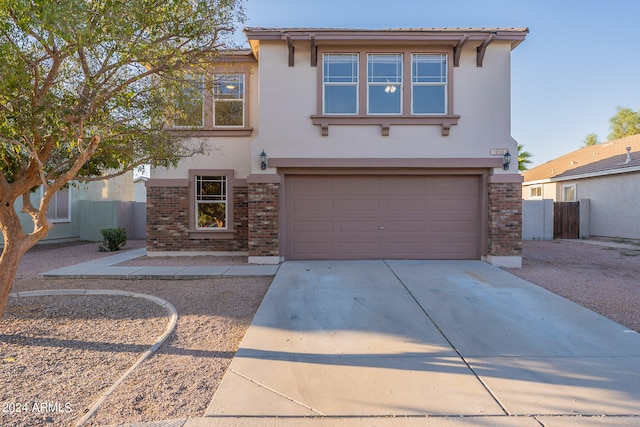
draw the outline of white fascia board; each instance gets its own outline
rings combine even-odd
[[[635,167],[603,171],[582,174],[555,178],[551,178],[550,182],[557,182],[574,180],[605,176],[622,174],[627,173],[640,172],[640,165]]]

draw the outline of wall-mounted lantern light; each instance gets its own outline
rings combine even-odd
[[[508,171],[511,160],[511,156],[509,152],[507,151],[503,156],[503,169]]]
[[[267,168],[267,155],[263,149],[262,151],[259,157],[260,157],[260,162],[261,170],[266,170]]]

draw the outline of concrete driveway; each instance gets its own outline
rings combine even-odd
[[[478,261],[378,261],[307,261],[285,262],[280,268],[204,418],[191,420],[187,426],[257,425],[420,426],[506,425],[517,426],[640,425],[640,335],[595,313],[499,269]]]

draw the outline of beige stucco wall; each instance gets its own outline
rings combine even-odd
[[[248,108],[248,126],[254,129],[250,137],[198,137],[186,138],[183,143],[197,145],[205,142],[206,154],[182,159],[176,168],[165,168],[161,167],[152,169],[150,175],[151,179],[188,179],[189,170],[198,169],[235,169],[236,178],[245,179],[251,172],[251,167],[259,167],[258,155],[261,151],[261,148],[255,156],[251,156],[252,143],[260,133],[259,116],[259,98],[258,65],[253,63],[250,67],[250,73],[246,75],[247,80],[246,108]]]
[[[450,81],[454,88],[454,113],[461,116],[458,125],[451,127],[450,136],[442,136],[441,126],[391,125],[389,136],[382,136],[379,125],[329,125],[329,136],[322,136],[320,127],[313,124],[310,116],[317,114],[317,79],[322,70],[320,58],[317,67],[310,67],[310,47],[308,42],[295,42],[295,67],[289,67],[287,45],[281,41],[262,41],[260,45],[259,64],[255,66],[256,72],[250,75],[248,103],[250,123],[254,130],[250,137],[235,138],[225,137],[206,138],[210,154],[182,160],[178,168],[157,168],[151,172],[151,179],[187,179],[189,169],[234,169],[238,178],[246,178],[249,174],[274,173],[275,168],[261,172],[258,157],[262,149],[271,158],[491,158],[490,148],[507,148],[513,155],[512,168],[506,172],[499,168],[494,169],[495,174],[516,174],[515,162],[517,143],[510,135],[510,61],[511,47],[508,42],[497,41],[490,44],[485,54],[483,67],[476,67],[476,43],[467,43],[464,47],[459,67],[454,68]]]
[[[525,200],[534,200],[549,199],[554,201],[559,200],[560,195],[558,193],[557,186],[556,182],[552,183],[546,182],[548,183],[534,184],[523,184],[522,198]],[[530,188],[541,184],[542,190],[542,197],[538,198],[530,198]]]
[[[454,102],[454,113],[461,116],[459,124],[452,127],[449,136],[442,136],[440,126],[391,126],[390,136],[381,136],[380,126],[329,126],[329,136],[321,136],[320,128],[313,125],[309,117],[317,113],[317,74],[322,72],[321,66],[311,68],[308,43],[297,43],[295,53],[295,67],[288,67],[286,44],[273,42],[262,42],[260,54],[260,77],[262,84],[260,90],[260,122],[261,136],[254,143],[255,147],[265,148],[271,157],[299,157],[321,158],[342,157],[355,158],[362,157],[385,158],[422,157],[428,158],[475,157],[490,157],[489,150],[493,148],[508,148],[512,153],[516,153],[516,143],[510,136],[510,44],[502,42],[492,43],[486,53],[483,68],[476,67],[476,46],[471,43],[464,48],[459,67],[453,68]]]
[[[564,181],[557,184],[560,189],[563,184],[576,184],[577,199],[590,199],[590,233],[594,236],[617,237],[636,239],[640,239],[640,222],[636,213],[640,211],[640,199],[637,194],[640,183],[640,173],[626,173],[601,177],[570,181]]]

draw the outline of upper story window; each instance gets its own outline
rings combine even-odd
[[[205,76],[201,75],[189,75],[180,85],[180,96],[175,96],[175,108],[167,130],[180,133],[189,136],[250,136],[252,129],[248,126],[247,89],[247,73],[243,72],[231,73],[218,73]]]
[[[530,198],[533,199],[541,199],[542,197],[542,185],[536,185],[530,187]]]
[[[388,135],[392,125],[441,125],[443,137],[448,135],[450,127],[458,123],[459,116],[453,113],[452,65],[450,59],[454,49],[444,46],[430,47],[428,51],[419,52],[412,46],[401,46],[392,50],[381,48],[321,47],[322,71],[319,76],[318,114],[311,116],[313,124],[321,126],[322,135],[328,135],[329,125],[380,125],[383,136]]]
[[[245,104],[244,81],[244,74],[216,74],[214,78],[213,92],[214,126],[227,127],[240,127],[244,126],[244,108]]]
[[[181,93],[175,99],[175,112],[172,118],[172,126],[175,128],[202,128],[204,125],[204,98],[205,94],[204,77],[201,75],[188,75],[180,87]]]
[[[403,54],[369,54],[367,61],[367,80],[368,114],[402,114],[402,106]]]
[[[447,56],[444,54],[412,54],[412,114],[446,114],[447,110]]]
[[[358,70],[359,54],[325,54],[323,64],[323,110],[324,114],[358,114]]]

